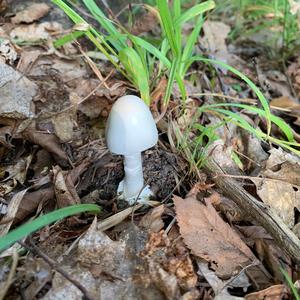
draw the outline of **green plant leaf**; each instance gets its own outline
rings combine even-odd
[[[123,48],[119,53],[119,58],[124,67],[129,75],[132,81],[139,90],[141,94],[141,97],[147,105],[150,105],[150,92],[148,74],[147,70],[145,69],[142,61],[140,57],[136,51],[132,48],[130,47],[126,47],[128,48]]]
[[[142,47],[150,53],[157,58],[168,68],[172,67],[171,66],[171,63],[167,57],[160,51],[150,43],[141,38],[137,36],[131,35],[129,35],[129,37],[132,41],[135,44],[141,47]]]
[[[201,61],[205,63],[214,64],[218,65],[230,71],[239,77],[248,84],[249,87],[251,88],[258,98],[265,112],[265,117],[267,121],[268,129],[267,128],[267,133],[269,136],[271,129],[271,113],[269,105],[267,100],[262,93],[258,87],[245,75],[236,69],[230,66],[223,62],[218,60],[205,58],[200,56],[193,56],[195,57],[191,58],[189,64],[190,64],[194,61]]]
[[[73,32],[72,32],[63,36],[63,37],[56,39],[53,44],[55,48],[58,48],[64,45],[65,44],[75,40],[80,37],[86,34],[85,33],[84,31],[75,31]]]
[[[7,248],[14,243],[32,233],[45,226],[54,222],[73,215],[84,212],[91,212],[96,213],[100,212],[100,207],[96,205],[92,204],[78,204],[80,205],[75,205],[62,208],[41,216],[34,220],[24,224],[15,229],[11,231],[6,235],[0,238],[0,252]]]
[[[265,111],[259,108],[252,106],[244,104],[236,103],[216,103],[218,104],[213,104],[206,106],[201,107],[200,110],[204,109],[205,110],[207,108],[212,109],[220,107],[235,107],[247,110],[255,113],[262,117],[266,117],[266,115]],[[271,122],[278,126],[278,127],[285,135],[289,142],[295,142],[293,132],[289,125],[283,120],[275,115],[271,114],[270,117]]]
[[[85,5],[98,22],[110,35],[110,40],[115,48],[119,51],[128,45],[126,45],[126,40],[120,33],[113,24],[111,20],[108,19],[102,11],[97,5],[94,0],[83,0],[83,1]]]
[[[174,28],[174,24],[169,8],[167,0],[157,0],[157,4],[159,12],[160,18],[161,27],[162,27],[170,45],[172,51],[175,56],[179,55],[180,51],[178,43],[178,41],[175,34]]]
[[[202,15],[200,15],[191,34],[188,36],[185,47],[184,48],[182,56],[182,61],[180,71],[180,76],[183,77],[186,72],[187,68],[185,68],[185,65],[187,61],[191,58],[198,38],[204,21],[204,19]]]
[[[180,26],[191,19],[205,12],[214,8],[215,8],[215,2],[211,0],[209,1],[208,1],[195,5],[182,14],[181,13],[180,17],[175,20],[175,22],[174,26]]]

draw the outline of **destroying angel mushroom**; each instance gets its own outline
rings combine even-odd
[[[106,139],[108,148],[112,153],[122,155],[124,156],[124,161],[125,179],[119,184],[118,191],[120,197],[132,204],[136,201],[141,202],[146,202],[153,193],[151,191],[149,186],[144,187],[144,182],[142,166],[142,159],[141,152],[152,147],[157,143],[158,137],[157,129],[153,118],[148,106],[137,96],[128,95],[120,98],[113,104],[108,120],[106,130]]]

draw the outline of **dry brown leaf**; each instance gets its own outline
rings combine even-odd
[[[27,192],[21,201],[20,205],[19,206],[14,220],[14,224],[20,223],[22,221],[28,216],[36,211],[39,205],[40,206],[44,205],[48,201],[54,199],[55,196],[53,186],[50,187],[31,192]]]
[[[30,70],[34,64],[38,59],[41,54],[41,50],[34,49],[36,50],[25,50],[21,52],[21,56],[17,66],[17,70],[22,73],[25,74],[27,74]]]
[[[269,151],[270,155],[266,163],[265,171],[264,169],[260,174],[264,177],[280,180],[289,183],[293,185],[300,186],[300,161],[299,157],[290,153],[284,151],[280,148],[278,149],[274,148]]]
[[[31,5],[24,10],[19,12],[13,17],[11,19],[12,23],[16,24],[23,23],[31,23],[41,18],[47,14],[49,12],[50,8],[47,4],[43,3],[36,3]]]
[[[72,205],[79,204],[80,204],[80,199],[77,193],[73,183],[70,182],[70,179],[67,183],[66,176],[66,172],[62,171],[60,167],[56,165],[53,169],[54,179],[53,178],[54,184],[54,189],[58,207],[60,208]]]
[[[32,128],[28,129],[22,133],[24,138],[30,141],[35,144],[39,145],[50,153],[51,153],[55,156],[61,160],[60,162],[66,165],[68,161],[68,158],[66,154],[62,149],[59,142],[58,138],[53,134],[51,134],[40,132],[37,131]]]
[[[114,241],[101,231],[97,229],[97,222],[96,218],[83,238],[79,241],[77,255],[79,261],[82,266],[89,269],[97,281],[96,285],[99,290],[98,295],[101,295],[101,299],[111,299],[120,300],[129,298],[136,299],[154,299],[161,300],[165,299],[160,291],[151,281],[150,277],[144,266],[144,262],[137,254],[144,246],[145,239],[143,237],[144,233],[136,227],[129,224],[122,227],[122,235],[119,241]]]
[[[21,25],[17,27],[10,32],[10,38],[19,42],[26,42],[33,43],[50,40],[51,38],[51,32],[55,32],[57,33],[63,31],[62,25],[56,22],[44,22],[39,24]]]
[[[300,209],[300,193],[299,189],[300,185],[300,161],[298,157],[292,154],[284,152],[282,149],[273,149],[269,151],[271,154],[267,160],[265,169],[260,174],[262,178],[252,178],[251,180],[255,183],[258,194],[264,203],[269,204],[291,229],[295,224],[294,208]]]
[[[175,204],[177,219],[180,228],[180,232],[187,246],[192,250],[193,254],[210,262],[212,268],[220,278],[228,278],[236,274],[243,268],[253,263],[256,259],[250,250],[240,238],[237,233],[233,231],[229,225],[223,221],[209,201],[205,200],[205,205],[198,201],[192,196],[183,199],[175,195],[173,199]]]
[[[207,262],[198,258],[196,261],[199,269],[199,273],[201,273],[210,285],[212,288],[215,294],[215,296],[214,300],[230,300],[245,299],[243,298],[231,296],[227,290],[229,288],[235,287],[236,288],[242,288],[246,290],[247,290],[250,285],[249,280],[245,273],[246,272],[243,272],[236,277],[225,281],[218,278],[214,271],[210,270],[209,266]]]
[[[245,300],[277,300],[290,299],[289,297],[289,293],[287,287],[284,285],[274,285],[264,290],[257,292],[249,294],[245,296]]]
[[[135,211],[139,209],[143,206],[142,204],[138,204],[133,207],[134,208],[130,207],[115,214],[97,223],[97,230],[104,231],[113,227],[119,224],[123,221]]]
[[[284,282],[284,277],[281,271],[281,268],[285,269],[290,275],[292,262],[290,258],[283,252],[283,250],[278,247],[274,241],[270,240],[257,240],[255,243],[255,249],[257,253],[258,258],[267,266],[272,275],[273,283]]]
[[[165,271],[160,265],[160,264],[154,262],[154,261],[150,260],[149,263],[149,270],[151,278],[151,279],[155,284],[163,292],[168,300],[177,299],[179,299],[180,295],[180,292],[176,276]]]
[[[157,207],[148,212],[142,219],[138,225],[147,229],[151,232],[159,232],[163,229],[164,225],[164,223],[161,218],[163,213],[165,209],[165,205],[161,205]]]
[[[14,221],[14,219],[16,215],[20,204],[22,200],[28,189],[25,189],[25,190],[18,192],[13,196],[9,203],[6,215],[2,218],[0,228],[0,237],[3,236],[8,233],[9,230]]]
[[[300,211],[300,190],[295,190],[293,185],[287,182],[284,182],[280,180],[266,179],[256,179],[252,178],[251,180],[256,184],[257,193],[264,203],[268,205],[273,209],[289,228],[292,228],[295,224],[294,208],[296,207]]]

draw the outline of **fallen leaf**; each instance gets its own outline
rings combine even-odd
[[[24,10],[19,12],[13,17],[11,19],[12,23],[16,24],[23,23],[31,23],[41,18],[47,14],[50,10],[50,8],[47,4],[43,3],[34,3],[28,7]]]
[[[22,200],[28,189],[25,189],[21,191],[14,194],[14,196],[10,199],[6,215],[1,219],[0,232],[0,237],[1,237],[8,233],[9,230],[14,221],[14,219],[16,215],[20,204]]]
[[[45,300],[61,299],[76,300],[82,299],[83,295],[81,291],[70,281],[60,274],[61,273],[56,272],[53,278],[51,288],[43,298]],[[79,266],[70,266],[64,265],[63,269],[70,277],[83,285],[93,299],[99,299],[99,290],[97,286],[96,280],[91,273],[87,270]]]
[[[55,195],[54,191],[53,186],[51,186],[47,188],[43,188],[36,191],[28,192],[24,195],[22,200],[21,201],[14,219],[14,224],[18,224],[19,223],[29,216],[29,215],[34,213],[39,206],[41,206],[41,207],[50,200],[54,199]]]
[[[80,199],[72,182],[66,180],[66,172],[62,171],[60,167],[56,165],[53,169],[54,179],[53,178],[54,184],[54,189],[58,207],[60,208],[72,205],[79,204],[80,204]]]
[[[294,210],[295,206],[300,211],[300,190],[295,190],[293,185],[287,182],[284,182],[280,180],[266,179],[260,179],[250,178],[256,184],[257,193],[264,203],[268,205],[273,209],[289,228],[292,228],[295,224],[295,219]]]
[[[114,241],[101,231],[97,229],[97,221],[96,218],[83,238],[79,241],[77,255],[80,265],[89,270],[97,280],[96,286],[99,290],[98,295],[101,295],[101,299],[114,299],[119,300],[127,298],[138,299],[154,299],[161,300],[165,299],[160,291],[151,280],[148,272],[145,267],[145,263],[137,254],[143,249],[145,241],[144,233],[136,227],[129,224],[122,227],[122,234],[119,241]]]
[[[205,205],[198,201],[193,196],[183,199],[175,195],[173,199],[175,204],[177,219],[182,237],[187,246],[191,249],[193,254],[204,259],[210,263],[212,269],[216,271],[217,276],[223,279],[229,278],[238,272],[243,268],[253,263],[256,259],[250,250],[239,237],[237,233],[233,231],[229,225],[223,221],[209,201],[205,200]]]
[[[21,119],[32,118],[34,115],[32,99],[36,95],[37,91],[37,87],[34,83],[29,80],[22,74],[16,71],[11,67],[3,63],[0,63],[0,84],[1,88],[0,107],[0,116],[3,117]]]
[[[290,229],[295,225],[295,215],[294,208],[300,209],[300,193],[299,189],[300,185],[300,161],[298,157],[290,153],[286,153],[281,149],[274,149],[269,150],[271,154],[266,162],[266,167],[258,174],[263,178],[254,178],[250,179],[256,184],[257,193],[263,202],[267,204],[275,210],[278,215],[279,215]]]
[[[224,300],[234,300],[243,299],[245,298],[231,296],[228,291],[228,288],[243,288],[245,293],[251,285],[248,278],[244,272],[240,273],[236,278],[232,278],[227,280],[223,280],[219,278],[214,271],[210,270],[209,266],[207,262],[198,258],[196,259],[199,269],[199,273],[205,278],[212,288],[215,294],[215,299]]]
[[[289,297],[289,293],[286,286],[281,284],[279,285],[275,285],[261,291],[249,294],[245,296],[245,300],[275,300],[290,299]]]
[[[31,43],[35,43],[50,40],[51,38],[51,32],[53,32],[57,33],[63,31],[62,25],[56,22],[42,22],[44,23],[25,25],[21,25],[17,27],[10,32],[10,38],[11,38],[13,42],[20,43],[24,42]]]
[[[283,113],[292,117],[294,117],[297,119],[296,120],[292,122],[297,125],[300,124],[300,104],[295,100],[294,100],[287,96],[281,96],[283,97],[275,98],[270,102],[271,109],[272,108],[282,109]]]
[[[142,219],[138,225],[147,229],[151,232],[159,232],[163,229],[164,225],[164,223],[161,218],[163,213],[165,209],[165,205],[161,205],[157,207],[148,212]]]
[[[286,152],[279,148],[274,148],[269,151],[270,155],[266,162],[266,166],[264,170],[262,170],[261,175],[265,177],[279,180],[287,182],[293,185],[300,186],[300,161],[299,157],[291,153]]]
[[[264,261],[264,263],[268,268],[268,269],[272,275],[273,282],[284,282],[284,277],[281,271],[281,267],[290,273],[291,271],[291,265],[292,263],[290,258],[285,254],[281,248],[279,248],[273,240],[268,240],[262,239],[260,240],[256,240],[255,245],[255,249],[258,257],[260,261]]]
[[[35,63],[38,59],[41,54],[41,52],[42,51],[34,49],[36,50],[24,50],[21,52],[21,56],[17,66],[17,70],[22,73],[27,75]]]
[[[61,163],[65,164],[64,165],[68,164],[68,158],[66,154],[62,149],[59,142],[58,138],[53,134],[43,133],[44,132],[39,132],[32,128],[30,128],[25,131],[22,134],[24,138],[32,142],[32,143],[40,145],[43,148],[54,155],[55,158],[59,158]]]

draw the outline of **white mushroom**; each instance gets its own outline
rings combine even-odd
[[[147,186],[143,189],[144,185],[141,152],[152,147],[157,143],[158,137],[157,129],[151,113],[147,105],[138,97],[129,95],[119,98],[113,105],[108,120],[106,130],[106,137],[107,145],[110,151],[115,154],[119,154],[124,156],[124,163],[125,177],[119,186],[118,191],[121,195],[120,196],[132,204],[136,201],[138,196],[139,196],[138,202],[146,202],[152,194],[151,189]]]

